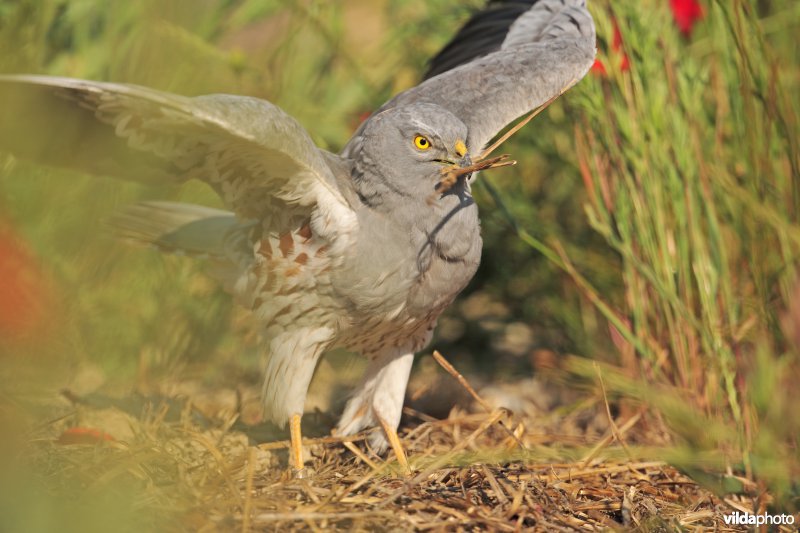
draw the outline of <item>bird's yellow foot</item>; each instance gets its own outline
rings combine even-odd
[[[289,461],[294,477],[299,478],[303,478],[308,475],[304,466],[302,442],[301,423],[301,414],[295,414],[290,417],[290,459]]]

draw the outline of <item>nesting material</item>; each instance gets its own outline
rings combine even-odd
[[[89,400],[74,404],[75,413],[62,417],[48,428],[54,436],[77,424],[94,424],[100,431],[123,420],[132,428],[123,438],[71,445],[38,438],[25,454],[37,461],[47,456],[50,479],[85,483],[91,487],[112,490],[121,481],[141,487],[132,504],[141,509],[155,508],[152,526],[199,530],[406,530],[587,530],[615,528],[727,530],[722,517],[734,508],[657,458],[657,448],[646,448],[638,414],[630,425],[620,421],[615,434],[629,443],[625,448],[598,432],[593,424],[575,425],[586,414],[559,414],[557,408],[545,416],[516,413],[477,399],[467,408],[455,408],[442,420],[406,407],[400,434],[413,473],[405,474],[392,454],[385,458],[377,457],[366,448],[365,436],[304,438],[307,477],[297,480],[286,467],[289,441],[276,439],[265,443],[261,426],[237,423],[235,415],[220,421],[199,412],[193,399],[184,397],[172,405],[155,403],[135,416],[124,410],[125,402],[96,409]],[[605,408],[594,404],[591,416],[605,416]],[[326,433],[324,420],[316,433]],[[741,499],[744,509],[753,504]]]

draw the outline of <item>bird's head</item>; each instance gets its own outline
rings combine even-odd
[[[365,123],[359,134],[357,185],[367,203],[372,201],[380,203],[386,189],[408,200],[426,202],[437,192],[437,187],[449,170],[467,168],[473,164],[466,144],[467,126],[453,114],[440,106],[428,103],[415,103],[387,109],[376,114]],[[458,181],[445,194],[462,195],[468,193],[468,180],[471,173],[459,174]]]

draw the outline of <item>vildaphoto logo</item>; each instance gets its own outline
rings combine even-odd
[[[755,514],[737,512],[723,516],[726,525],[792,525],[795,523],[795,518],[793,515],[781,514]]]

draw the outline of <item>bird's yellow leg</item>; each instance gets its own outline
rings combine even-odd
[[[396,456],[399,463],[407,473],[411,472],[407,458],[397,433],[395,429],[385,422],[381,417],[377,417],[381,425]]]
[[[290,416],[290,464],[296,473],[301,472],[304,467],[302,444],[301,423],[301,414],[295,414]]]

